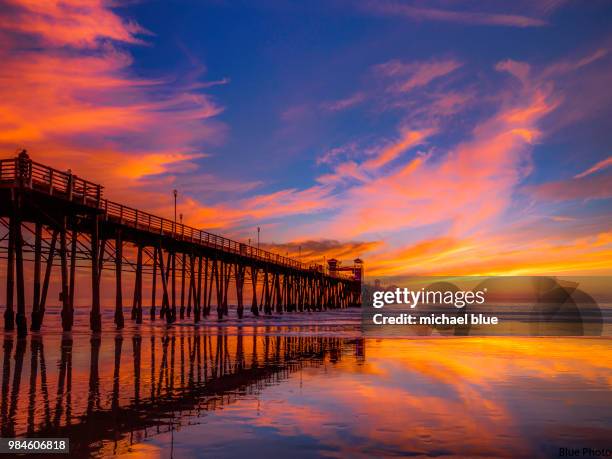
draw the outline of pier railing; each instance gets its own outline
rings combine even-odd
[[[70,172],[61,171],[33,161],[29,157],[21,155],[10,159],[0,159],[0,186],[15,186],[32,189],[101,210],[106,217],[124,225],[203,246],[283,266],[301,270],[313,270],[327,274],[331,274],[324,266],[306,263],[211,233],[108,200],[103,197],[103,186],[83,179]],[[340,272],[334,272],[333,276],[341,276]]]

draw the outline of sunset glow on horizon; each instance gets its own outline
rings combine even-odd
[[[612,274],[612,34],[609,29],[610,5],[604,2],[574,3],[562,1],[498,3],[393,1],[269,2],[262,3],[186,2],[180,7],[152,2],[58,1],[8,0],[0,3],[0,157],[9,158],[25,147],[34,160],[104,185],[107,198],[169,218],[173,215],[173,189],[179,189],[179,210],[186,224],[254,244],[260,226],[262,247],[306,261],[365,259],[367,276],[436,275]]]

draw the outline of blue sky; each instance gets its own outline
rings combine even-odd
[[[491,11],[523,11],[548,23],[540,27],[508,27],[422,20],[373,13],[357,2],[140,2],[120,10],[156,35],[145,38],[150,45],[130,49],[135,58],[134,69],[144,75],[173,75],[179,78],[205,72],[199,79],[212,82],[227,79],[228,83],[208,90],[225,109],[219,118],[230,129],[224,143],[214,146],[215,156],[205,163],[233,178],[252,179],[255,167],[258,177],[270,183],[270,187],[308,186],[319,171],[311,158],[354,139],[392,137],[403,115],[400,111],[377,114],[371,103],[360,104],[348,113],[321,114],[313,105],[349,97],[368,85],[368,74],[373,66],[393,59],[414,60],[448,57],[461,60],[468,69],[457,79],[464,84],[482,75],[488,85],[496,62],[506,59],[546,64],[597,45],[608,38],[611,10],[602,2],[591,5],[563,4],[544,15],[526,1],[510,7],[491,8]],[[609,147],[593,131],[595,126],[584,126],[584,135],[563,139],[569,148],[600,140],[599,148]],[[599,159],[596,150],[579,155]],[[539,157],[546,164],[545,150]],[[474,116],[463,123],[475,122]],[[237,161],[225,161],[228,156]]]

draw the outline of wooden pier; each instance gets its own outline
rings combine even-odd
[[[6,235],[0,238],[6,253],[6,303],[4,321],[6,331],[16,328],[20,337],[27,334],[25,261],[33,263],[30,330],[39,331],[43,324],[49,289],[55,266],[59,266],[62,329],[70,332],[74,320],[76,269],[88,268],[91,294],[90,327],[92,331],[101,331],[101,274],[104,269],[113,269],[115,274],[115,308],[114,321],[117,328],[124,327],[124,273],[129,270],[135,271],[130,319],[140,324],[147,315],[152,321],[158,317],[170,324],[186,318],[196,323],[209,316],[214,305],[219,319],[229,315],[228,295],[232,286],[235,296],[237,317],[243,318],[246,300],[250,300],[250,310],[253,315],[301,311],[318,311],[359,305],[361,300],[362,261],[357,259],[351,267],[340,267],[335,259],[327,266],[308,264],[195,228],[108,200],[103,195],[103,186],[66,172],[32,161],[25,152],[14,158],[0,160],[0,228],[6,228]],[[135,252],[135,261],[126,260],[126,249]],[[148,314],[142,312],[147,299]],[[145,293],[145,277],[150,289]],[[249,290],[251,298],[245,298],[245,290]]]

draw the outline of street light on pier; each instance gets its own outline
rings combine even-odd
[[[174,203],[174,225],[176,228],[177,216],[177,197],[178,193],[177,189],[173,189]]]
[[[258,225],[257,230],[257,247],[259,251],[260,245],[260,228]]]

